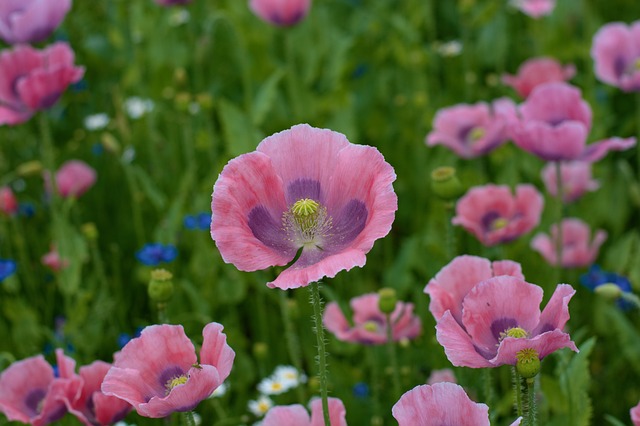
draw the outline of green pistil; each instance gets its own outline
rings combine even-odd
[[[318,224],[319,203],[311,199],[306,198],[296,201],[293,205],[290,210],[296,222],[300,227],[303,233],[307,233],[313,230]]]
[[[640,58],[637,58],[634,63],[634,67],[636,71],[640,71]]]
[[[180,375],[182,376],[178,376],[171,379],[166,382],[165,386],[167,390],[167,394],[171,392],[172,389],[180,385],[184,384],[188,381],[188,377],[185,375]]]
[[[520,338],[524,338],[528,337],[528,333],[523,329],[519,327],[514,327],[509,329],[504,332],[500,333],[501,337],[501,340],[507,337]]]
[[[508,224],[509,223],[507,219],[503,218],[498,218],[491,223],[491,229],[494,230],[499,230],[505,228]]]
[[[486,133],[484,128],[480,127],[476,127],[471,130],[471,131],[469,135],[470,139],[474,142],[479,140],[484,137]]]
[[[535,349],[531,348],[527,348],[521,350],[516,353],[516,368],[519,374],[526,379],[530,379],[536,376],[539,372],[541,363],[539,357],[539,353]]]
[[[372,321],[368,321],[363,324],[363,327],[366,331],[371,332],[377,332],[378,330],[378,325],[376,322]]]

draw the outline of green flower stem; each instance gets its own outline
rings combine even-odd
[[[632,293],[622,292],[621,296],[620,297],[624,300],[632,304],[635,308],[640,309],[640,298],[636,295]]]
[[[452,202],[445,202],[446,223],[446,251],[447,259],[452,259],[455,257],[457,249],[456,250],[455,228],[452,222],[453,218],[455,215],[455,204]]]
[[[515,365],[512,368],[512,378],[514,389],[516,409],[518,417],[523,416],[523,401],[522,394],[523,390],[522,389],[521,376],[517,371]]]
[[[393,324],[391,318],[391,314],[387,312],[386,316],[387,328],[387,341],[388,353],[391,364],[394,395],[394,398],[399,398],[401,394],[400,380],[397,356],[396,347],[395,343],[393,339]]]
[[[319,290],[320,285],[319,282],[314,282],[309,285],[310,293],[310,300],[313,307],[313,313],[314,329],[317,339],[317,346],[318,352],[317,361],[319,369],[318,375],[320,383],[320,388],[325,426],[331,426],[329,414],[328,401],[327,378],[327,366],[325,346],[324,332],[322,320],[322,302]]]
[[[537,426],[536,412],[535,395],[535,378],[528,378],[526,381],[527,385],[526,387],[527,401],[525,417],[526,426]]]
[[[193,411],[182,412],[183,421],[183,425],[184,424],[188,426],[196,426],[196,424]]]
[[[485,368],[482,372],[483,389],[484,393],[485,400],[487,405],[492,407],[495,400],[495,393],[493,385],[493,380],[492,373],[493,369],[489,368]],[[490,419],[492,424],[495,420],[494,416],[497,414],[497,410],[491,410],[489,415],[492,415]]]
[[[279,296],[280,308],[285,331],[285,336],[290,359],[293,365],[301,375],[302,371],[301,352],[298,339],[295,333],[289,310],[287,294],[285,291],[279,291]],[[306,399],[303,388],[302,386],[297,386],[296,389],[298,400],[298,402],[304,404]]]
[[[168,316],[167,313],[167,304],[165,303],[157,303],[158,321],[159,324],[168,324],[169,322]]]
[[[562,263],[563,255],[563,227],[562,223],[564,216],[564,188],[561,171],[561,161],[556,161],[555,165],[557,188],[557,215],[556,240],[555,242],[557,266],[556,273],[557,274],[556,283],[561,282],[563,267]]]

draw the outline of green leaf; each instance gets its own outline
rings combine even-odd
[[[148,175],[144,169],[137,165],[132,165],[131,170],[134,177],[140,185],[142,191],[157,210],[162,210],[166,206],[167,200],[165,195],[160,190],[152,178]]]
[[[252,121],[255,126],[258,127],[262,124],[269,110],[272,108],[276,98],[278,86],[280,82],[285,74],[285,71],[281,69],[276,69],[271,75],[261,86],[254,99],[252,113]]]
[[[252,151],[256,148],[257,144],[261,141],[262,137],[246,114],[234,104],[223,98],[218,101],[218,108],[223,131],[225,147],[227,152],[231,157],[235,157],[244,153]]]
[[[592,337],[581,345],[579,353],[574,355],[570,360],[567,351],[559,352],[560,361],[556,369],[556,373],[560,378],[560,384],[562,392],[567,400],[567,410],[566,415],[561,416],[563,419],[561,424],[576,426],[589,426],[592,413],[592,407],[591,400],[588,393],[591,379],[588,358],[596,342],[596,338]]]

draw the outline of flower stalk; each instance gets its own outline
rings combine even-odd
[[[317,346],[318,354],[316,359],[318,366],[318,375],[320,386],[324,422],[325,426],[331,426],[328,403],[327,366],[327,354],[325,348],[324,327],[322,321],[322,302],[319,289],[321,283],[317,282],[313,282],[309,285],[310,293],[310,301],[313,307],[313,318],[314,324],[313,329],[317,339]]]

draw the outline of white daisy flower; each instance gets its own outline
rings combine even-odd
[[[282,382],[284,386],[287,390],[296,387],[300,384],[306,382],[306,376],[298,371],[295,367],[291,366],[278,366],[275,370],[273,376],[275,380]]]
[[[104,129],[108,125],[110,120],[108,115],[105,113],[100,113],[96,114],[90,115],[84,118],[84,125],[87,130],[92,131]]]
[[[139,97],[131,97],[126,99],[124,103],[124,107],[126,111],[130,118],[137,119],[141,117],[147,113],[152,111],[155,105],[153,101],[149,99],[143,99]]]
[[[276,377],[269,377],[264,379],[258,384],[257,388],[260,393],[266,395],[275,395],[283,393],[289,389],[289,388],[285,386],[285,383],[280,380]]]
[[[256,416],[261,417],[265,415],[273,406],[273,402],[268,396],[262,395],[256,400],[250,400],[248,403],[248,408],[250,412]]]

